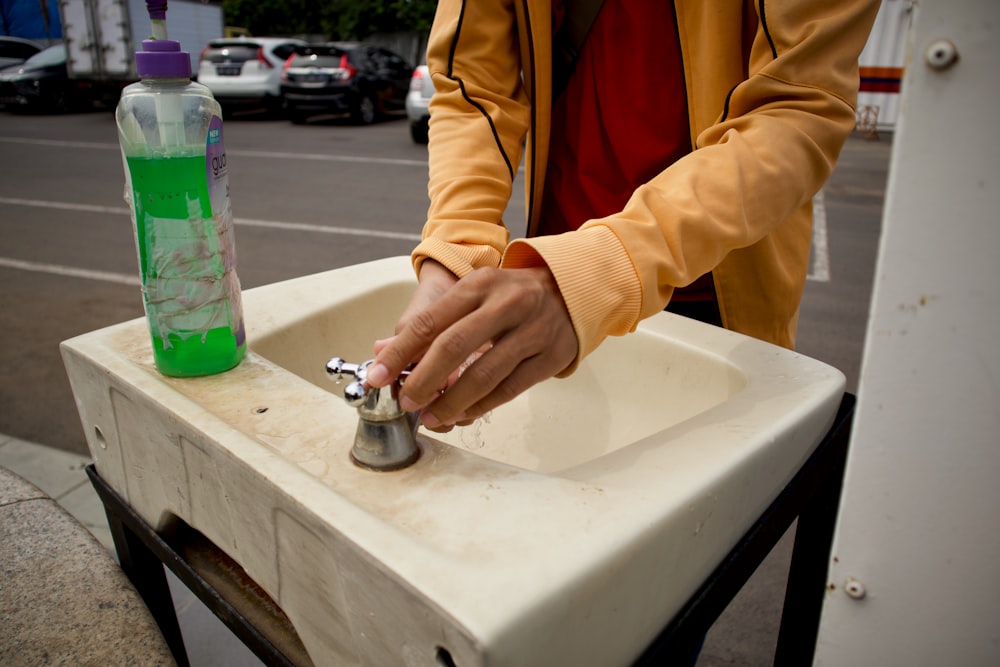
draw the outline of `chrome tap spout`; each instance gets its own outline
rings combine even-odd
[[[374,362],[369,360],[361,364],[349,363],[338,357],[333,357],[326,365],[327,373],[339,384],[347,375],[354,378],[344,389],[344,399],[351,406],[357,408],[359,421],[351,454],[352,460],[362,467],[378,471],[398,470],[413,464],[419,458],[420,450],[416,441],[416,431],[419,417],[418,413],[408,413],[399,406],[398,400],[399,390],[407,372],[385,387],[371,388],[366,385],[367,368]]]

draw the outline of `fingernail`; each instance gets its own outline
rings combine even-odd
[[[387,368],[381,364],[377,363],[372,365],[367,369],[366,380],[368,384],[374,387],[380,387],[388,384],[390,378],[390,374]]]
[[[421,406],[415,402],[407,396],[401,396],[399,400],[400,407],[405,411],[412,412],[418,410]]]
[[[423,425],[429,428],[436,428],[441,426],[441,422],[431,413],[426,411],[421,414],[421,421]]]

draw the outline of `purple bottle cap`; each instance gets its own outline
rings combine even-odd
[[[136,67],[139,77],[143,79],[182,78],[190,78],[192,73],[190,58],[188,53],[180,50],[180,42],[172,40],[143,40],[142,45],[144,50],[135,54]]]

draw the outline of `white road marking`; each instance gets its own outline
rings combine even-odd
[[[420,242],[420,234],[326,226],[315,224],[236,218],[235,223],[242,226],[289,231],[299,231]],[[831,278],[824,193],[821,189],[813,199],[813,229],[811,265],[807,280],[818,282],[830,282]],[[288,152],[248,151],[234,150],[232,154],[262,158],[291,159],[426,167],[426,161],[341,155],[307,154]],[[18,198],[0,197],[0,204],[37,207],[93,213],[127,215],[129,211],[125,206],[118,207],[66,202],[55,202]],[[107,150],[119,150],[118,144],[107,143],[0,137],[0,142],[56,147]],[[108,280],[111,275],[114,281],[119,281],[125,276],[45,264],[37,264],[11,259],[2,259],[3,266],[21,268],[21,264],[37,267],[54,267],[53,272],[62,275],[75,275],[92,274],[97,279]],[[40,268],[27,269],[41,272]]]
[[[360,163],[427,168],[427,161],[397,158],[385,158],[366,156],[358,156],[331,154],[317,154],[279,151],[268,151],[233,149],[228,149],[227,153],[234,156],[243,157],[321,161],[351,163]],[[13,137],[0,137],[0,142],[6,143],[65,148],[75,148],[119,151],[119,146],[114,143],[87,142],[41,139]]]
[[[417,242],[421,240],[420,234],[378,230],[350,228],[303,223],[234,218],[235,225],[290,231],[303,231],[328,234],[355,236]],[[116,207],[75,203],[46,201],[20,198],[0,197],[0,204],[75,211],[91,213],[129,215],[129,210],[126,206]]]
[[[812,250],[812,268],[806,279],[816,282],[830,282],[831,278],[830,271],[830,261],[827,234],[827,219],[825,205],[824,192],[822,188],[813,198],[813,227]]]
[[[123,274],[104,271],[89,270],[55,264],[32,262],[10,258],[0,257],[0,267],[77,278],[89,279],[131,286],[141,286],[139,276],[132,274]]]

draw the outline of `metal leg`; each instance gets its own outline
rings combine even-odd
[[[112,507],[104,505],[120,566],[137,590],[152,614],[164,637],[178,667],[189,667],[189,662],[162,562],[122,520],[114,511]]]
[[[798,667],[811,664],[814,656],[827,579],[829,561],[841,494],[851,427],[848,422],[829,436],[833,439],[827,470],[811,499],[807,500],[799,515],[790,567],[774,664],[777,667]]]
[[[312,662],[289,620],[271,598],[233,561],[204,536],[179,520],[168,538],[156,532],[101,478],[92,464],[87,473],[105,508],[122,567],[133,582],[157,621],[180,667],[189,665],[163,567],[168,567],[264,664],[279,667],[312,667]]]
[[[701,587],[634,664],[638,666],[689,665],[693,654],[709,629],[795,520],[799,518],[775,662],[794,667],[810,664],[814,651],[825,584],[826,572],[855,404],[854,395],[845,394],[833,425],[817,448],[793,479],[736,545]]]

